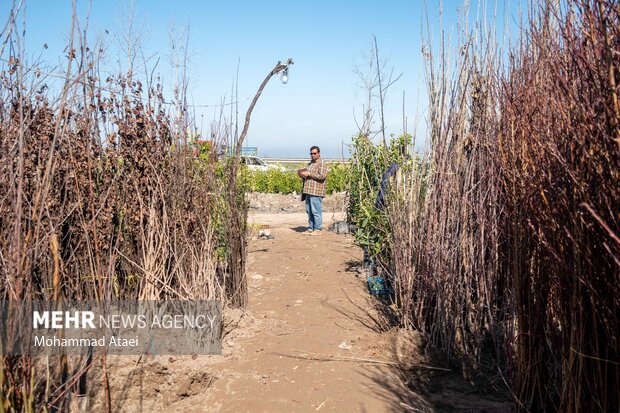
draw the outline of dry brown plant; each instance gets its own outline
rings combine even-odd
[[[619,404],[620,357],[619,350],[620,198],[618,182],[620,175],[620,111],[618,101],[620,66],[620,9],[616,1],[574,0],[564,2],[544,1],[534,3],[521,29],[522,39],[505,54],[491,32],[469,31],[462,25],[460,41],[452,55],[442,39],[438,50],[425,45],[424,54],[428,61],[430,151],[419,167],[406,172],[393,191],[389,213],[394,242],[395,287],[403,323],[426,333],[430,344],[445,350],[449,358],[468,361],[473,367],[494,369],[513,390],[518,408],[525,411],[617,411]]]
[[[181,79],[174,105],[166,101],[161,79],[145,70],[145,79],[134,73],[104,76],[98,68],[103,51],[99,44],[88,45],[75,12],[64,73],[27,63],[23,48],[14,48],[14,44],[23,45],[23,39],[15,28],[21,3],[16,5],[2,34],[1,57],[5,64],[0,73],[0,252],[1,297],[12,302],[39,300],[89,300],[101,302],[108,300],[215,299],[228,303],[237,291],[245,290],[245,277],[230,278],[225,251],[230,239],[221,236],[226,214],[226,181],[216,174],[216,156],[198,159],[187,135],[186,80]],[[3,355],[0,360],[0,411],[64,411],[79,392],[87,392],[95,378],[102,377],[107,410],[111,409],[106,356],[96,362],[90,357],[41,358]],[[231,233],[244,254],[243,233]],[[94,374],[92,365],[102,365],[102,374]],[[214,134],[214,141],[225,138]]]

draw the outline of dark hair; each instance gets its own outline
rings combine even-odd
[[[320,152],[320,148],[317,146],[313,146],[310,148],[310,152],[311,151],[316,149],[319,154]]]

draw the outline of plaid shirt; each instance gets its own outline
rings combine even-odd
[[[325,197],[326,193],[326,184],[328,169],[323,160],[321,159],[316,162],[310,162],[307,168],[309,173],[308,177],[304,181],[303,190],[302,192],[309,195]]]

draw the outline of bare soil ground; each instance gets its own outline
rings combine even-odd
[[[306,213],[273,214],[251,212],[249,220],[253,228],[267,224],[275,239],[252,239],[249,245],[248,263],[249,305],[245,312],[231,310],[225,314],[227,329],[222,356],[133,358],[120,357],[110,361],[114,373],[111,385],[116,411],[251,412],[423,412],[446,411],[469,412],[510,412],[512,408],[503,395],[482,394],[457,372],[427,369],[429,365],[440,366],[421,351],[422,342],[418,333],[393,328],[393,308],[369,295],[360,270],[361,252],[350,237],[325,231],[319,236],[305,235]],[[341,214],[325,213],[326,228],[333,219],[342,219]]]
[[[250,206],[250,211],[254,213],[271,212],[276,213],[305,212],[305,203],[301,202],[300,198],[300,194],[295,193],[291,194],[277,194],[255,193],[248,193],[247,196]],[[344,212],[346,209],[346,192],[334,193],[324,198],[323,203],[323,212]]]

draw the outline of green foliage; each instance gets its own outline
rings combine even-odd
[[[357,230],[355,234],[356,240],[360,245],[366,247],[370,256],[376,258],[381,256],[387,245],[390,238],[390,229],[387,217],[382,211],[367,203],[362,203],[360,209],[359,220],[355,222]]]
[[[195,155],[200,159],[204,161],[208,160],[212,153],[212,145],[210,141],[204,141],[198,140],[194,143],[195,147]]]
[[[270,169],[266,171],[253,171],[244,166],[241,170],[241,177],[240,182],[243,182],[246,190],[251,192],[274,193],[289,194],[295,192],[300,194],[303,188],[302,181],[297,175],[296,170],[288,170],[282,171],[278,169]],[[329,167],[327,182],[327,195],[336,192],[341,192],[346,190],[349,177],[349,166],[345,164],[334,164]]]
[[[342,164],[333,164],[328,166],[329,170],[328,172],[327,187],[327,194],[331,194],[335,192],[341,192],[346,191],[350,177],[350,171],[351,169],[349,164]]]
[[[302,189],[302,181],[294,171],[282,171],[278,169],[270,169],[265,171],[248,171],[249,185],[249,190],[253,192],[274,193],[279,193],[286,194],[294,192],[300,193]]]
[[[412,164],[408,151],[412,141],[412,135],[405,134],[392,138],[388,146],[381,144],[374,144],[369,137],[361,134],[353,138],[353,147],[349,177],[349,192],[348,221],[357,227],[356,240],[360,245],[366,248],[371,258],[380,264],[388,266],[390,261],[391,230],[384,211],[375,207],[383,173],[389,168],[392,163],[396,163],[402,168],[410,168]]]

